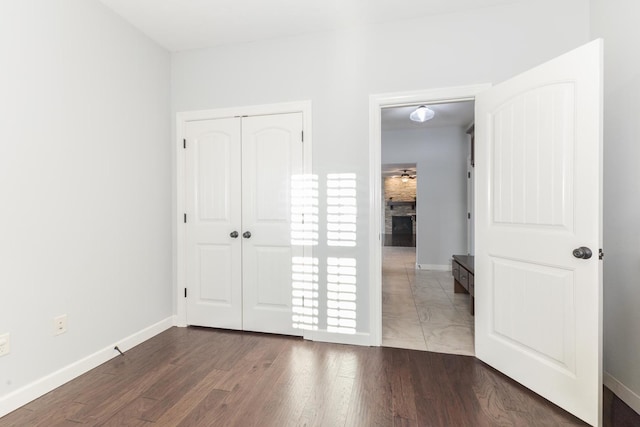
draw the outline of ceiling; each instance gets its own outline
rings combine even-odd
[[[401,130],[419,128],[427,128],[452,126],[464,128],[466,130],[472,123],[474,119],[474,101],[459,102],[438,104],[427,104],[435,113],[434,118],[424,123],[419,123],[413,122],[409,119],[409,115],[418,105],[412,106],[385,108],[382,111],[382,130]],[[382,164],[382,177],[400,176],[405,169],[409,175],[417,175],[416,163],[408,164]]]
[[[310,0],[99,0],[120,15],[156,42],[170,51],[178,51],[291,36],[350,27],[360,25],[409,19],[421,16],[442,14],[519,2],[527,0]]]
[[[382,177],[399,177],[405,172],[411,176],[416,176],[417,172],[417,168],[415,163],[409,164],[382,164]]]
[[[474,117],[474,101],[465,101],[459,102],[440,104],[429,104],[428,107],[433,110],[435,114],[434,118],[423,123],[412,122],[409,118],[409,114],[418,107],[416,106],[407,106],[403,107],[383,108],[381,116],[383,131],[392,130],[400,130],[418,128],[449,127],[459,127],[468,128],[473,121]]]

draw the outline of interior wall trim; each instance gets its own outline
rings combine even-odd
[[[98,351],[18,389],[0,399],[0,417],[5,415],[36,399],[102,364],[120,355],[114,348],[116,345],[124,352],[175,325],[175,316],[170,316],[150,326],[110,344]]]
[[[338,344],[343,344],[363,346],[370,346],[371,337],[369,333],[362,333],[358,332],[354,334],[345,334],[330,332],[326,330],[318,330],[313,332],[312,340],[318,342],[322,342]]]
[[[625,403],[632,409],[640,415],[640,395],[637,394],[616,378],[608,372],[603,372],[603,381],[604,385],[608,388],[619,398]]]
[[[402,92],[375,94],[370,95],[369,100],[369,210],[369,234],[370,238],[369,255],[370,337],[370,346],[380,346],[382,342],[382,248],[381,234],[382,212],[381,147],[381,108],[475,100],[475,96],[491,87],[491,84],[478,84],[476,85],[437,88]]]
[[[451,265],[449,264],[440,265],[430,264],[420,264],[416,263],[416,269],[424,270],[445,271],[451,271]]]
[[[183,291],[186,287],[186,236],[183,225],[183,216],[186,204],[186,191],[183,184],[185,180],[185,156],[183,147],[186,124],[191,121],[250,116],[295,113],[302,113],[304,141],[303,148],[303,173],[310,176],[313,172],[312,153],[313,132],[312,127],[312,100],[297,101],[269,104],[210,109],[204,110],[184,111],[176,113],[175,168],[174,182],[176,186],[176,192],[174,217],[175,231],[173,238],[174,270],[174,278],[176,326],[187,327],[186,302]],[[304,257],[313,257],[313,247],[305,246],[303,250]],[[305,330],[303,337],[310,340],[315,340],[314,331]]]

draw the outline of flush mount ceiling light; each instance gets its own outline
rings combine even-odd
[[[409,118],[413,121],[422,123],[432,119],[435,115],[435,112],[431,109],[423,105],[417,108],[410,114]]]

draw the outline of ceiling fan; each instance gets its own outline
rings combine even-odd
[[[406,183],[410,179],[416,179],[416,175],[415,174],[413,175],[408,174],[406,168],[400,176],[401,180]]]

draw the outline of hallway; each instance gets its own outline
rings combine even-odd
[[[383,293],[382,297],[383,325],[382,346],[465,355],[474,355],[474,317],[469,314],[469,294],[453,294],[453,280],[450,271],[415,270],[415,247],[398,247],[384,246],[383,251]]]

